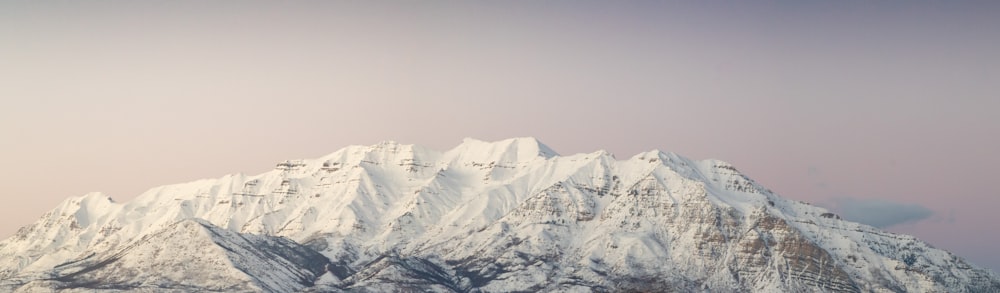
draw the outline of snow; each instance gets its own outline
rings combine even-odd
[[[310,253],[291,241],[255,235],[243,235],[216,227],[206,221],[197,219],[187,219],[170,225],[113,252],[91,254],[81,259],[54,267],[53,272],[61,282],[69,284],[91,284],[95,281],[100,281],[98,288],[121,290],[174,289],[198,288],[203,290],[250,291],[273,291],[288,292],[308,287],[301,281],[315,279],[315,271],[323,267],[304,262],[297,256]]]
[[[372,263],[390,253],[427,259],[440,259],[473,266],[485,283],[475,285],[486,291],[538,290],[555,280],[573,280],[549,289],[571,291],[598,286],[613,286],[612,278],[641,278],[654,276],[672,286],[731,288],[735,290],[779,291],[812,286],[848,286],[838,283],[815,284],[804,278],[813,273],[842,273],[862,291],[878,291],[895,286],[909,291],[964,290],[960,284],[984,279],[999,283],[995,274],[971,266],[948,252],[936,249],[909,236],[888,233],[875,228],[830,217],[824,209],[781,198],[719,159],[695,161],[670,152],[654,150],[620,160],[605,151],[562,156],[536,139],[527,137],[488,142],[468,138],[455,148],[444,152],[388,141],[369,146],[350,146],[319,158],[276,162],[275,169],[258,175],[231,174],[216,178],[153,188],[128,202],[117,203],[99,192],[69,199],[15,236],[0,243],[0,278],[22,283],[47,275],[54,266],[93,254],[125,249],[138,241],[181,223],[203,223],[209,231],[220,231],[212,243],[232,243],[242,235],[284,237],[302,243],[310,243],[330,259],[360,271],[373,270]],[[821,271],[783,271],[783,261],[794,264],[799,256],[783,254],[785,250],[797,247],[790,244],[805,241],[818,248],[810,258],[833,262]],[[357,276],[349,282],[327,273],[319,278],[320,287],[375,285]],[[470,260],[483,260],[518,270],[501,272]],[[901,261],[907,253],[917,253],[916,270]],[[288,284],[265,277],[261,286],[288,288]],[[444,287],[470,283],[457,276]],[[392,276],[399,277],[410,269],[403,268]],[[217,259],[239,259],[231,254]],[[931,279],[955,280],[945,284]],[[268,275],[262,270],[249,275]],[[737,281],[733,274],[746,275]]]

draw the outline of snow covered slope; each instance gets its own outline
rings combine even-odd
[[[112,253],[93,254],[55,267],[50,277],[18,289],[28,292],[41,288],[66,288],[140,291],[144,290],[157,291],[169,290],[188,291],[294,291],[311,286],[326,270],[329,260],[312,250],[287,239],[256,235],[245,235],[219,228],[202,220],[190,219],[173,224]]]
[[[651,151],[620,161],[605,151],[562,156],[531,137],[489,142],[468,139],[452,150],[442,152],[387,141],[373,146],[351,146],[318,159],[281,161],[271,172],[251,176],[240,174],[151,189],[128,203],[117,203],[98,193],[70,199],[0,245],[0,289],[53,286],[52,276],[65,276],[67,269],[103,259],[91,257],[120,253],[178,225],[210,227],[200,231],[225,231],[291,239],[326,256],[325,274],[299,262],[294,266],[252,261],[253,266],[299,267],[322,277],[313,283],[292,280],[291,275],[273,276],[242,284],[233,277],[232,285],[254,291],[358,291],[481,291],[485,292],[629,290],[739,292],[810,291],[837,292],[1000,292],[1000,277],[910,236],[894,234],[844,220],[824,209],[778,197],[725,162],[713,160],[694,161],[669,152]],[[117,284],[134,284],[170,277],[152,267],[156,262],[94,270],[94,274],[144,268],[146,273],[132,280],[116,280]],[[251,245],[238,255],[272,248]],[[169,245],[155,251],[183,250],[183,246]],[[304,263],[325,263],[324,258],[307,258]],[[177,239],[203,239],[177,232]],[[252,238],[233,233],[221,239]],[[213,240],[219,244],[236,240]]]

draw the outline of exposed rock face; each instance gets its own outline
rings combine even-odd
[[[606,152],[561,156],[532,138],[494,142],[469,140],[447,153],[388,142],[368,147],[352,146],[316,160],[282,161],[274,171],[254,176],[239,175],[155,188],[128,203],[119,204],[100,194],[71,199],[0,245],[0,289],[130,289],[153,288],[185,290],[352,292],[516,292],[554,291],[759,292],[1000,292],[1000,280],[995,273],[968,265],[958,257],[910,237],[843,220],[824,209],[780,198],[727,163],[713,160],[693,161],[671,153],[652,151],[621,161]]]

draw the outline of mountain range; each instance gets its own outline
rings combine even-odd
[[[717,160],[692,160],[673,153],[653,150],[622,160],[605,151],[563,156],[532,137],[489,142],[470,139],[445,152],[387,141],[371,146],[351,146],[319,158],[278,162],[273,170],[258,175],[230,174],[220,178],[156,187],[123,204],[99,192],[71,198],[0,244],[0,291],[131,292],[607,292],[634,291],[677,292],[1000,292],[1000,275],[970,264],[961,258],[912,237],[845,220],[824,208],[780,197],[728,163]]]

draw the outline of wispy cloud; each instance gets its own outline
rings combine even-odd
[[[844,219],[883,228],[905,223],[918,222],[933,216],[933,211],[919,204],[894,202],[889,200],[881,199],[864,199],[844,197],[834,199],[834,210],[838,211]]]

